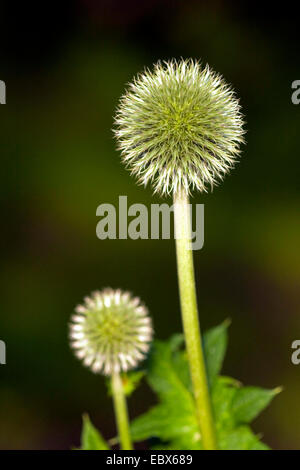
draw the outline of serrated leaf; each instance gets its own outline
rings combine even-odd
[[[238,383],[232,379],[227,377],[218,377],[215,382],[212,392],[212,401],[217,430],[228,429],[232,429],[235,424],[234,418],[232,414],[232,402],[237,390]]]
[[[99,432],[94,426],[91,422],[88,415],[83,415],[83,425],[81,437],[81,450],[110,450],[110,448]]]
[[[171,339],[171,343],[159,341],[154,341],[153,351],[149,363],[148,380],[155,392],[157,393],[161,400],[165,400],[170,404],[176,405],[177,400],[184,405],[184,408],[190,410],[193,405],[193,401],[191,395],[175,369],[173,363],[174,347]]]
[[[171,439],[181,439],[184,435],[188,435],[190,440],[200,441],[199,434],[196,421],[192,413],[181,413],[181,407],[179,413],[172,405],[160,404],[149,410],[147,414],[137,418],[132,424],[131,429],[131,435],[134,440],[144,440],[150,436],[159,438],[163,441],[167,441]]]
[[[135,419],[131,425],[131,434],[133,439],[137,441],[144,440],[150,437],[158,437],[163,441],[167,441],[175,439],[181,442],[182,447],[184,441],[188,441],[192,446],[194,442],[197,448],[201,448],[200,437],[194,407],[194,400],[184,381],[177,372],[178,362],[173,360],[175,354],[184,354],[176,350],[182,342],[177,340],[179,336],[171,338],[170,342],[155,341],[153,347],[152,354],[149,360],[148,380],[151,386],[160,399],[161,403],[151,409],[145,414]],[[187,365],[185,365],[185,376],[187,371]]]
[[[220,325],[211,329],[204,334],[203,341],[203,346],[207,372],[208,380],[211,386],[213,385],[213,382],[217,375],[220,373],[225,355],[227,347],[228,338],[227,337],[227,329],[229,325],[229,321],[225,321]]]
[[[277,388],[272,390],[269,390],[257,387],[245,387],[238,390],[234,397],[232,404],[232,412],[236,423],[250,423],[263,409],[267,407],[273,398],[279,393],[280,389]]]
[[[157,394],[159,403],[143,415],[135,419],[131,426],[133,440],[139,441],[151,438],[160,439],[161,445],[155,444],[155,449],[194,450],[203,448],[197,420],[194,401],[192,393],[186,353],[182,348],[182,337],[177,335],[167,342],[155,341],[148,363],[149,367],[147,379],[151,387]],[[241,383],[229,377],[218,376],[225,355],[227,340],[226,330],[228,323],[223,323],[220,327],[214,328],[205,335],[205,351],[210,377],[212,402],[215,418],[219,449],[260,450],[268,449],[251,430],[247,423],[260,412],[278,391],[264,391],[264,397],[257,392],[263,390],[256,387],[241,388]],[[256,390],[256,398],[253,402],[254,392]]]
[[[259,440],[252,431],[249,426],[244,425],[224,433],[222,437],[219,437],[219,448],[222,450],[254,450],[259,447],[261,448],[264,447],[263,445],[259,446]]]

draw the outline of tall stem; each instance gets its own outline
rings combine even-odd
[[[126,400],[124,393],[122,382],[121,378],[119,373],[113,373],[111,380],[112,381],[112,385],[113,399],[116,419],[120,445],[121,450],[132,450],[133,448],[130,435],[128,415]]]
[[[216,437],[207,380],[200,331],[200,325],[198,315],[194,273],[193,256],[191,248],[191,220],[188,195],[183,189],[174,195],[174,207],[175,223],[176,243],[177,263],[180,298],[183,326],[193,389],[197,414],[204,450],[213,450],[217,449]]]

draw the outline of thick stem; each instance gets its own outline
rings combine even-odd
[[[174,208],[175,224],[176,244],[177,262],[181,309],[182,314],[183,326],[194,395],[197,415],[200,430],[204,449],[207,450],[213,450],[217,449],[215,430],[208,386],[200,332],[200,325],[198,315],[194,273],[193,254],[191,247],[191,219],[188,194],[183,190],[174,194]]]
[[[124,392],[121,378],[119,373],[113,373],[111,380],[114,406],[120,445],[121,450],[132,450],[133,448],[130,435],[128,415],[126,400]]]

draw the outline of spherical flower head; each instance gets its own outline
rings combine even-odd
[[[144,358],[149,349],[153,333],[151,322],[147,309],[141,302],[139,298],[133,296],[128,292],[106,288],[106,289],[92,293],[90,297],[86,297],[83,304],[78,306],[70,324],[70,331],[71,345],[77,357],[94,372],[109,375],[133,368]]]
[[[222,77],[214,72],[207,65],[204,69],[199,62],[191,60],[182,60],[178,62],[174,61],[156,64],[153,72],[147,70],[136,78],[120,101],[115,120],[116,126],[115,132],[124,162],[133,175],[137,177],[139,183],[146,185],[151,181],[155,192],[165,195],[184,189],[188,192],[192,189],[206,191],[208,187],[213,187],[233,166],[240,152],[239,148],[243,140],[243,123],[239,104],[230,86],[226,84]]]

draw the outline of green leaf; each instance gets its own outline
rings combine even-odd
[[[227,329],[230,324],[228,320],[220,325],[211,329],[206,333],[204,335],[203,339],[204,353],[206,364],[208,379],[211,386],[212,386],[214,380],[221,370],[226,351],[228,339],[227,334]]]
[[[177,410],[177,414],[173,406],[169,406],[166,404],[162,404],[154,407],[146,414],[138,418],[132,423],[131,432],[132,438],[135,440],[144,440],[150,437],[155,437],[159,438],[163,441],[167,441],[171,439],[181,439],[186,435],[188,435],[188,440],[191,441],[200,442],[200,437],[195,419],[192,413],[185,413]]]
[[[171,338],[170,342],[155,341],[150,361],[148,373],[148,380],[155,392],[157,393],[161,400],[166,400],[169,404],[176,405],[178,398],[182,404],[185,403],[184,408],[190,410],[193,405],[193,401],[190,394],[185,385],[181,377],[178,376],[178,372],[175,367],[173,361],[174,353],[179,351],[174,350],[174,345]]]
[[[81,450],[111,450],[106,442],[102,437],[100,433],[93,425],[90,420],[88,415],[83,415],[83,427],[81,437]]]
[[[152,408],[148,412],[134,420],[131,425],[131,432],[133,440],[138,441],[154,438],[159,439],[161,444],[155,443],[155,449],[198,450],[203,448],[197,420],[186,353],[182,348],[183,340],[182,336],[176,335],[168,341],[155,341],[148,363],[149,365],[147,379],[150,386],[157,395],[158,404]],[[219,375],[226,349],[228,321],[205,334],[204,349],[211,387],[212,404],[215,418],[218,443],[219,448],[225,450],[264,450],[268,449],[252,431],[248,424],[271,400],[280,389],[266,390],[255,387],[247,387],[243,388],[239,382],[229,377],[224,377]]]
[[[241,426],[228,432],[223,433],[223,437],[219,437],[219,446],[221,450],[265,450],[268,448],[264,444],[260,443],[258,438],[252,431],[249,426]]]
[[[228,429],[232,429],[235,424],[234,418],[232,412],[232,402],[237,392],[238,382],[230,378],[226,377],[218,377],[215,382],[212,392],[212,401],[216,423],[217,430]]]
[[[232,412],[236,423],[248,423],[252,421],[263,409],[267,407],[273,398],[280,392],[280,388],[276,388],[272,390],[269,390],[257,387],[244,387],[237,391],[234,397],[232,404]]]
[[[155,341],[149,363],[148,380],[152,388],[157,394],[160,400],[160,404],[155,406],[145,414],[135,419],[131,425],[131,432],[132,438],[136,441],[144,440],[150,437],[156,437],[164,441],[176,440],[182,444],[180,448],[184,448],[184,443],[189,442],[189,448],[202,448],[200,438],[194,407],[194,400],[185,382],[188,370],[185,358],[184,357],[185,353],[177,350],[182,341],[178,341],[179,337],[177,336],[171,338],[170,342]],[[184,374],[180,375],[178,372],[178,367],[179,363],[184,364]],[[174,355],[176,359],[174,362]]]
[[[258,436],[256,442],[254,442],[250,449],[251,450],[271,450],[269,446],[259,440]]]

